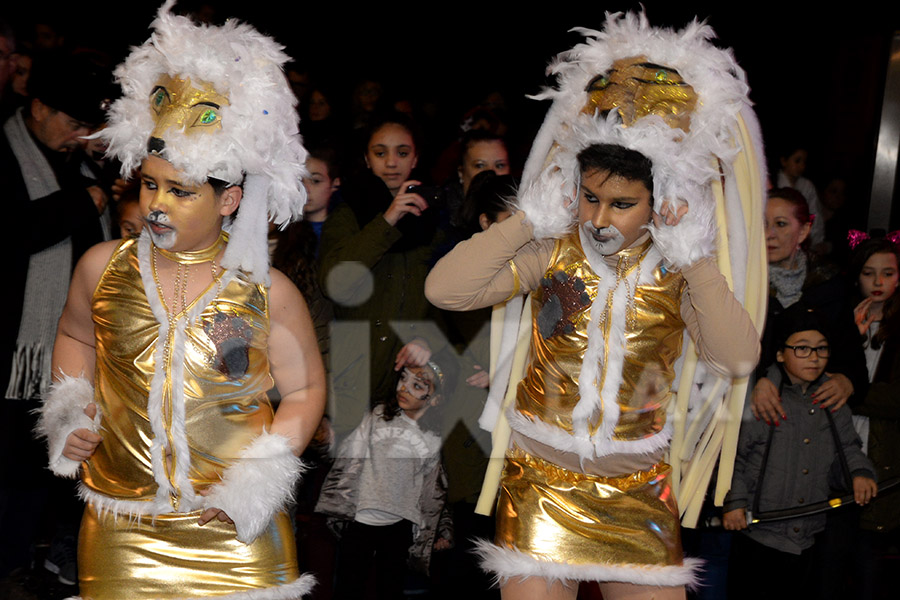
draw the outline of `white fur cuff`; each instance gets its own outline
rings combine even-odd
[[[222,596],[216,596],[216,600],[297,600],[311,592],[316,583],[315,576],[308,574],[304,574],[299,578],[290,583],[283,585],[274,587],[257,589],[251,589]],[[83,597],[70,597],[65,600],[83,600]]]
[[[72,478],[77,477],[81,463],[62,456],[68,434],[78,429],[87,429],[95,433],[99,431],[100,417],[99,409],[93,420],[84,414],[84,408],[94,400],[94,392],[92,384],[86,379],[82,377],[77,378],[63,375],[62,379],[53,383],[45,396],[43,404],[39,411],[40,417],[34,431],[39,438],[46,438],[48,444],[49,468],[55,474],[62,477]]]
[[[293,499],[294,487],[303,469],[303,463],[294,454],[287,438],[277,434],[270,434],[265,431],[243,451],[239,460],[224,471],[221,484],[213,486],[209,495],[205,497],[204,508],[214,507],[223,510],[235,523],[238,541],[250,543],[267,528],[274,514],[284,509],[288,502]]]
[[[643,585],[671,587],[676,586],[694,587],[697,582],[697,572],[702,566],[702,561],[695,559],[685,559],[682,565],[596,564],[574,564],[537,559],[516,549],[499,547],[484,540],[479,540],[476,544],[476,553],[480,556],[483,570],[494,575],[498,583],[502,583],[512,578],[525,579],[531,577],[543,578],[549,582],[560,580],[611,582],[622,582]]]
[[[673,270],[681,270],[690,266],[702,258],[714,256],[716,247],[716,226],[709,218],[700,218],[693,220],[696,215],[688,215],[680,224],[673,226],[662,225],[658,227],[653,224],[648,225],[653,242],[663,257],[666,265]]]

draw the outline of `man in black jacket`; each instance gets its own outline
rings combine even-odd
[[[2,248],[5,265],[5,316],[0,321],[0,383],[3,395],[0,425],[0,447],[7,458],[0,474],[0,536],[5,541],[0,552],[0,577],[30,561],[29,546],[46,497],[47,476],[42,445],[32,439],[33,417],[29,412],[38,406],[37,400],[50,383],[50,361],[57,321],[62,310],[75,262],[89,247],[105,238],[99,216],[105,211],[108,195],[92,180],[81,175],[83,139],[104,118],[103,107],[108,102],[109,74],[83,59],[49,55],[36,64],[30,84],[31,101],[4,122],[0,136],[0,189],[3,193],[4,225]]]

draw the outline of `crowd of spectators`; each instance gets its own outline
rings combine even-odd
[[[346,101],[297,64],[286,73],[297,96],[304,142],[309,151],[305,219],[269,236],[273,264],[292,279],[308,302],[329,376],[329,407],[305,458],[311,466],[298,493],[295,514],[300,568],[319,575],[315,598],[357,597],[369,590],[475,597],[498,596],[470,553],[472,538],[491,536],[492,522],[473,510],[490,450],[490,436],[476,425],[489,388],[489,310],[449,314],[429,305],[422,288],[430,267],[456,243],[509,216],[523,152],[508,140],[519,124],[510,122],[503,96],[494,92],[458,116],[453,134],[436,137],[421,105],[372,78],[359,81]],[[746,516],[733,511],[795,509],[799,500],[777,493],[777,477],[770,475],[765,493],[756,456],[794,426],[794,405],[846,416],[840,444],[826,425],[815,432],[830,458],[839,444],[850,448],[853,482],[824,480],[842,461],[828,461],[815,494],[856,492],[857,476],[878,481],[877,498],[854,496],[867,506],[832,511],[825,517],[798,517],[764,535],[723,531],[721,509],[710,507],[706,526],[718,540],[718,551],[687,547],[711,561],[702,597],[725,597],[731,539],[775,548],[775,555],[736,549],[742,563],[784,565],[782,559],[823,582],[815,597],[878,597],[886,562],[900,546],[895,494],[883,487],[900,467],[900,374],[897,239],[884,231],[850,232],[856,213],[844,179],[813,181],[804,174],[810,150],[794,142],[777,151],[765,217],[770,293],[762,356],[745,417],[747,429],[739,460],[757,467],[726,506],[726,529],[746,530]],[[4,240],[8,282],[0,372],[5,391],[0,439],[5,457],[0,475],[0,598],[14,589],[37,598],[71,595],[78,579],[74,557],[79,510],[71,484],[53,480],[44,468],[44,448],[32,438],[33,410],[46,386],[48,352],[70,274],[80,254],[96,241],[140,233],[136,191],[103,156],[103,148],[84,138],[104,125],[102,109],[115,92],[110,85],[110,64],[102,53],[64,49],[52,30],[26,40],[0,21],[0,180],[13,218]],[[422,427],[422,444],[440,441],[416,470],[391,482],[411,495],[432,493],[437,517],[423,548],[419,528],[394,534],[374,553],[392,557],[394,571],[375,560],[384,585],[363,569],[347,575],[360,558],[333,534],[352,535],[354,552],[372,535],[345,528],[348,515],[334,509],[336,478],[329,474],[343,444],[360,440],[359,427],[405,415]],[[801,358],[816,362],[816,377],[794,380],[791,364]],[[801,310],[817,315],[809,328],[777,327]],[[415,381],[425,382],[413,411],[403,404]],[[34,584],[46,568],[63,587]],[[806,473],[807,465],[788,462],[771,468],[791,471]],[[396,564],[418,543],[411,570]],[[378,509],[369,507],[367,525],[381,530]],[[727,597],[743,597],[752,586],[732,586]],[[407,361],[420,364],[418,371],[394,367]],[[811,341],[796,334],[811,331],[822,334]],[[811,492],[800,504],[823,500]]]

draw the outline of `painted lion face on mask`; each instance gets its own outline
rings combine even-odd
[[[170,162],[192,184],[201,184],[212,178],[236,185],[243,182],[244,196],[238,216],[231,228],[231,240],[222,265],[250,271],[256,281],[268,281],[268,260],[264,245],[268,219],[282,226],[300,215],[307,195],[302,183],[307,155],[299,137],[296,100],[281,68],[289,59],[281,46],[249,25],[230,20],[221,26],[196,25],[189,19],[170,12],[175,0],[166,0],[152,24],[153,32],[149,40],[135,49],[114,72],[124,95],[113,104],[108,115],[109,126],[98,135],[109,144],[108,154],[122,161],[122,175],[128,177],[151,152]],[[254,248],[248,252],[237,249],[252,244]]]

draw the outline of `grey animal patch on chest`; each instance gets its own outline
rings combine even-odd
[[[244,320],[238,316],[217,312],[212,321],[205,324],[204,328],[216,348],[215,368],[231,380],[239,379],[245,376],[249,368],[249,351],[252,332],[250,325]]]

